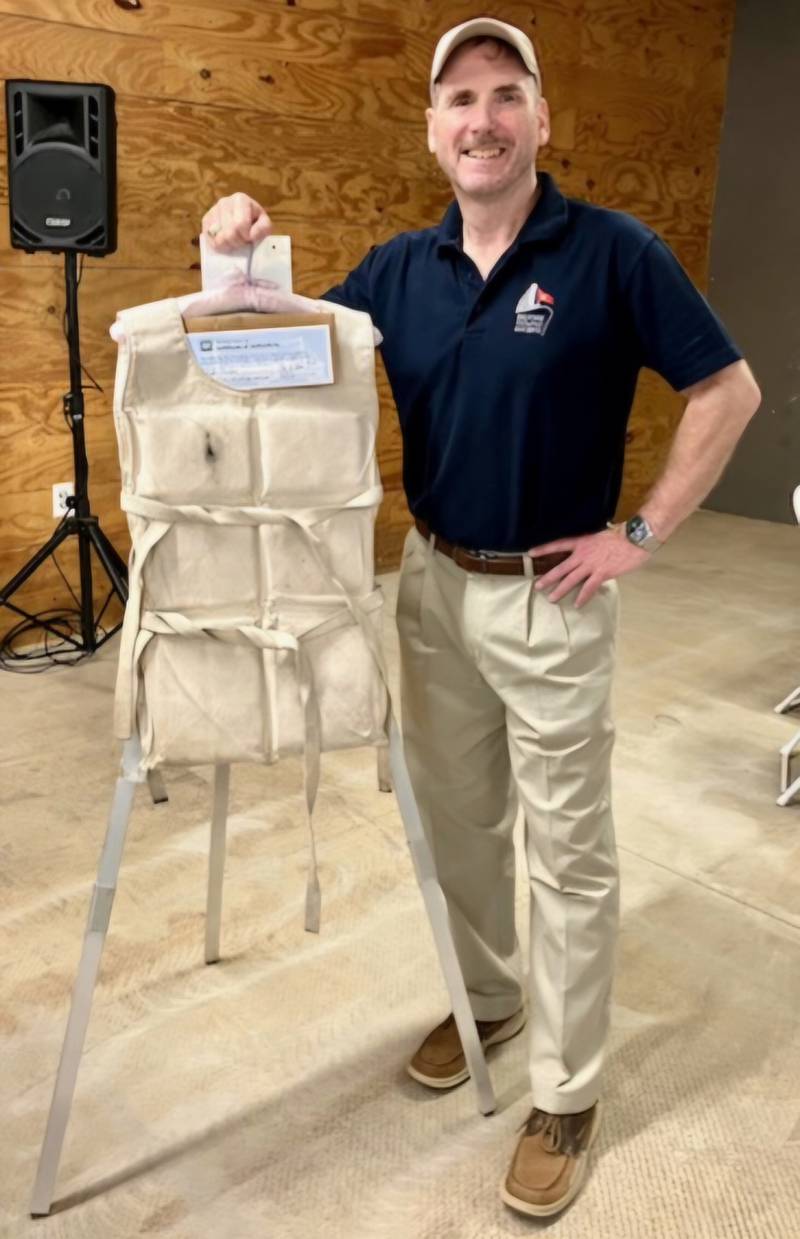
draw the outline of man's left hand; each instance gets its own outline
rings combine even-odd
[[[582,585],[574,604],[579,608],[591,599],[604,582],[640,568],[651,558],[651,553],[632,544],[625,535],[623,526],[592,534],[557,540],[531,549],[529,553],[533,556],[565,551],[571,552],[568,558],[536,581],[535,589],[548,591],[548,600],[555,603],[578,586]]]

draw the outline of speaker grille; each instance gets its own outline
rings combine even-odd
[[[90,96],[88,99],[88,149],[92,158],[97,159],[99,152],[99,107],[98,102],[95,98]]]
[[[15,92],[13,96],[12,107],[13,117],[12,121],[13,125],[13,137],[15,153],[18,157],[23,150],[24,144],[23,119],[23,111],[22,96],[20,92]]]

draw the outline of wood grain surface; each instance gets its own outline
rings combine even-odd
[[[93,506],[122,553],[127,553],[111,407],[116,349],[107,332],[118,308],[190,291],[199,285],[198,233],[202,214],[221,195],[241,188],[268,206],[277,230],[292,234],[296,289],[316,295],[348,272],[370,247],[405,229],[432,225],[450,200],[450,189],[426,149],[424,120],[428,69],[435,39],[448,27],[475,14],[474,3],[375,0],[145,0],[134,10],[108,0],[0,0],[3,77],[109,83],[117,95],[119,246],[115,254],[85,261],[80,289],[81,359],[102,390],[85,392]],[[528,30],[536,44],[553,117],[553,138],[540,160],[569,195],[632,212],[663,234],[700,287],[706,285],[710,229],[734,0],[547,0],[534,7],[516,0],[491,7],[491,14]],[[10,249],[6,211],[0,229],[0,333],[0,582],[4,582],[52,532],[51,486],[74,475],[60,397],[68,384],[62,257]],[[632,418],[620,515],[636,507],[662,467],[683,402],[655,375],[643,374]],[[409,520],[402,490],[402,445],[385,377],[381,372],[380,464],[386,493],[378,524],[378,566],[395,566]],[[69,600],[59,575],[50,569],[29,583],[20,600],[33,608]],[[8,203],[6,164],[0,170],[0,201]]]

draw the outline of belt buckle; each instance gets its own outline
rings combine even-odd
[[[481,567],[480,571],[484,574],[489,574],[489,569],[488,565],[489,561],[498,558],[497,553],[479,549],[472,553],[478,558],[481,563]]]
[[[523,565],[523,573],[526,558],[530,558],[531,566],[533,563],[533,557],[527,556],[525,552],[501,552],[481,550],[473,552],[481,562],[481,572],[486,573],[490,572],[489,562],[496,563],[514,560],[521,560]]]

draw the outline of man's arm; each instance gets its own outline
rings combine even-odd
[[[662,542],[699,506],[721,475],[746,426],[760,405],[761,393],[746,362],[740,360],[684,390],[688,402],[672,443],[666,466],[641,508],[641,514],[648,520],[656,537]],[[582,537],[562,539],[532,549],[533,555],[565,550],[572,552],[567,560],[538,580],[535,588],[547,590],[549,599],[554,603],[581,584],[575,605],[579,607],[588,601],[604,581],[626,574],[646,564],[651,553],[629,543],[622,526]]]
[[[666,466],[640,509],[659,541],[664,541],[699,505],[720,478],[746,426],[761,404],[761,394],[747,362],[739,361],[682,391],[688,402],[672,442]]]

